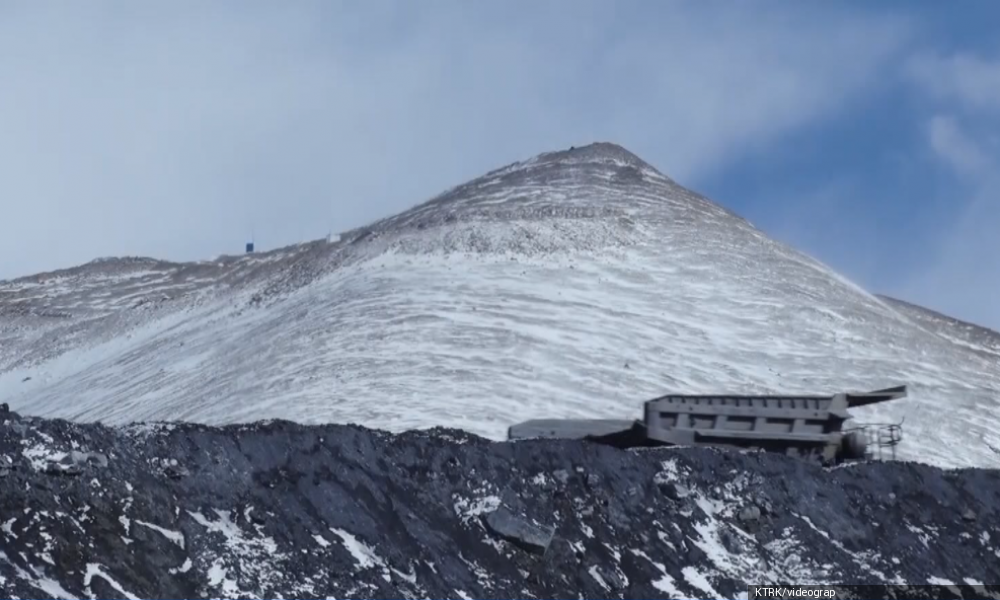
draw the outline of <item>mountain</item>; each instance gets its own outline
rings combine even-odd
[[[833,584],[854,598],[1000,598],[1000,470],[944,470],[916,463],[876,462],[825,469],[782,455],[701,448],[664,448],[627,451],[578,441],[491,442],[454,429],[392,434],[349,425],[306,426],[280,421],[214,428],[193,424],[108,426],[24,417],[9,411],[0,416],[0,595],[5,598],[715,598],[748,599],[747,585]]]
[[[600,143],[542,155],[487,173],[407,211],[339,236],[263,253],[181,264],[142,258],[100,260],[73,268],[0,283],[0,397],[21,413],[111,424],[160,420],[221,424],[283,418],[306,424],[353,423],[394,431],[447,425],[497,440],[512,422],[541,417],[634,417],[644,400],[670,392],[827,393],[908,384],[911,398],[857,411],[860,422],[904,420],[901,457],[947,467],[998,464],[1000,450],[1000,348],[996,334],[864,290],[812,258],[771,239],[740,216],[683,187],[619,145]]]

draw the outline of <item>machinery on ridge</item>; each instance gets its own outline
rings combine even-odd
[[[852,416],[847,409],[904,398],[907,394],[906,385],[863,393],[840,393],[828,396],[810,395],[690,395],[672,394],[645,401],[643,420],[594,420],[548,419],[526,421],[509,427],[508,440],[537,438],[564,439],[584,439],[624,448],[644,446],[715,446],[758,449],[790,455],[829,464],[884,457],[887,452],[895,459],[895,448],[901,440],[901,424],[875,425],[845,428]]]

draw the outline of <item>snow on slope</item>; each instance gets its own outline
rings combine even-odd
[[[922,327],[950,341],[967,347],[977,352],[985,354],[990,359],[1000,360],[1000,333],[991,329],[955,319],[931,310],[904,301],[884,296],[880,297]]]
[[[998,464],[1000,443],[1000,362],[984,345],[940,333],[956,325],[941,320],[934,331],[911,310],[868,293],[812,259],[768,238],[745,220],[682,187],[617,145],[597,144],[538,157],[491,172],[408,211],[339,237],[260,255],[187,265],[145,261],[104,261],[65,272],[0,284],[0,396],[26,414],[112,422],[183,419],[214,424],[281,417],[306,423],[353,422],[393,430],[446,425],[501,439],[510,423],[537,417],[638,417],[642,400],[671,392],[821,393],[909,384],[910,399],[858,411],[861,422],[905,420],[902,456],[944,466]]]

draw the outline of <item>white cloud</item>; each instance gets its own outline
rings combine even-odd
[[[990,159],[980,147],[962,131],[956,118],[951,115],[935,115],[929,123],[929,144],[938,157],[962,175],[975,177],[982,176],[990,165]]]
[[[70,265],[103,255],[142,254],[177,259],[206,258],[220,252],[238,252],[252,224],[262,247],[314,238],[385,216],[496,166],[540,152],[601,139],[620,142],[689,184],[729,161],[764,148],[798,126],[832,115],[875,80],[907,37],[908,23],[843,13],[836,6],[812,5],[809,12],[781,4],[712,11],[702,3],[641,5],[654,11],[635,15],[637,5],[588,1],[533,2],[528,10],[507,3],[421,2],[204,3],[180,1],[168,3],[19,3],[0,7],[0,160],[5,170],[0,182],[0,278]]]
[[[1000,113],[1000,61],[962,54],[946,58],[925,56],[910,64],[909,72],[920,89],[953,111],[940,113],[930,119],[928,127],[928,144],[940,162],[959,178],[951,188],[956,217],[954,222],[943,224],[937,249],[923,269],[918,270],[903,287],[901,295],[953,315],[1000,330],[1000,187],[1000,156],[995,143],[1000,127],[993,113]]]
[[[937,99],[958,101],[962,106],[967,108],[993,111],[1000,110],[1000,63],[966,53],[958,53],[951,56],[929,53],[915,57],[909,62],[907,72],[911,78]]]

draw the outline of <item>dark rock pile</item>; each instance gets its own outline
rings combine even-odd
[[[782,456],[689,448],[624,451],[587,443],[551,441],[495,443],[446,429],[395,435],[354,426],[302,426],[282,421],[218,428],[181,424],[140,425],[119,428],[26,418],[7,411],[0,418],[0,594],[4,598],[276,598],[568,598],[741,598],[750,583],[940,583],[939,594],[978,595],[972,586],[1000,583],[1000,473],[984,470],[944,471],[916,464],[865,464],[826,470]]]

